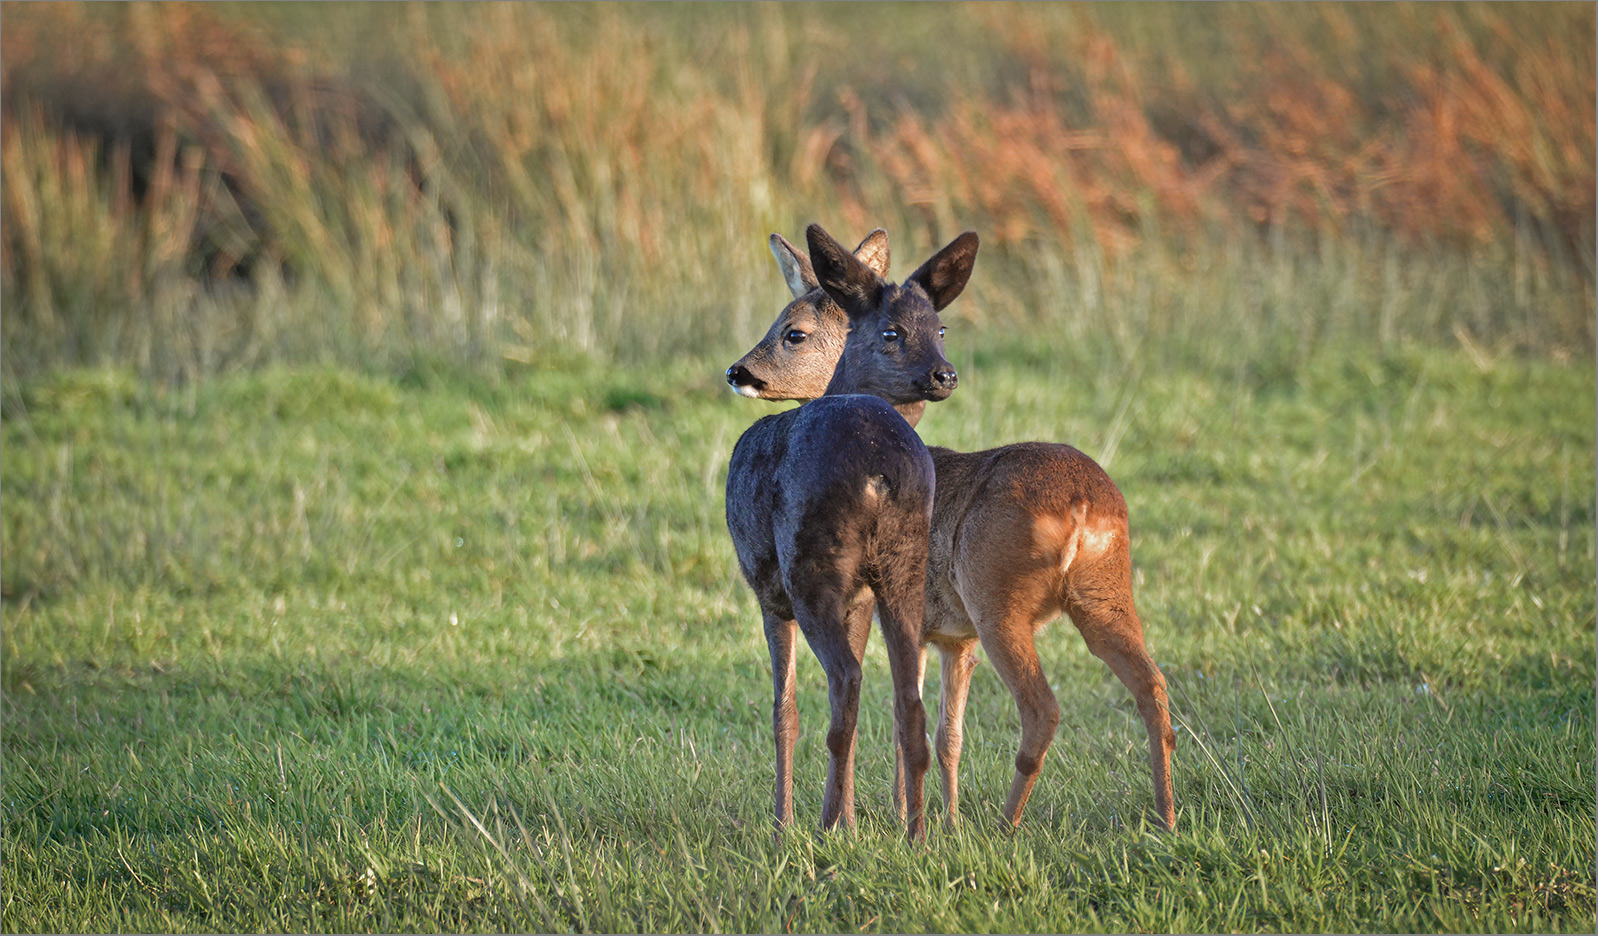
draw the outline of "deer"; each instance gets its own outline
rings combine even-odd
[[[776,756],[775,817],[779,836],[793,821],[793,754],[797,731],[795,634],[802,634],[826,673],[831,719],[826,739],[830,763],[823,791],[821,829],[855,825],[854,761],[862,662],[874,604],[892,675],[896,751],[907,835],[912,842],[925,841],[923,778],[930,765],[920,671],[925,613],[925,582],[935,482],[934,466],[925,446],[898,408],[947,398],[958,385],[958,374],[943,354],[941,311],[961,293],[970,275],[979,243],[974,233],[965,233],[940,250],[899,286],[890,283],[814,223],[806,230],[811,275],[846,323],[826,386],[800,407],[757,420],[738,440],[729,461],[725,515],[742,574],[760,604],[774,678],[773,731]],[[881,231],[869,236],[856,251],[870,258],[875,245],[887,246]]]
[[[1011,829],[1019,825],[1060,720],[1059,704],[1046,679],[1036,647],[1036,633],[1063,612],[1071,618],[1089,648],[1131,692],[1147,733],[1156,812],[1168,831],[1176,825],[1170,762],[1175,745],[1165,677],[1147,651],[1133,600],[1128,509],[1122,493],[1100,465],[1072,445],[1026,441],[968,454],[933,445],[928,448],[936,476],[925,591],[926,622],[916,671],[918,688],[924,674],[926,644],[936,645],[941,656],[940,705],[935,738],[947,823],[958,825],[958,767],[962,751],[964,711],[979,644],[1013,696],[1021,721],[1021,738],[1003,814]],[[779,234],[772,234],[769,245],[792,296],[764,338],[726,371],[728,383],[742,396],[768,400],[814,400],[829,389],[836,357],[854,323],[819,281],[811,263]],[[904,752],[896,752],[895,810],[904,815]],[[870,249],[871,259],[885,276],[890,257],[885,233]],[[897,407],[911,425],[916,425],[931,397]]]

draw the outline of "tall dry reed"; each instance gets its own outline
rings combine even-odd
[[[1452,340],[1456,333],[1539,352],[1592,353],[1595,73],[1591,5],[1118,7],[938,6],[900,8],[455,5],[328,11],[248,6],[31,4],[0,7],[4,364],[11,375],[68,363],[112,362],[164,377],[188,377],[275,360],[337,360],[385,368],[433,360],[484,366],[578,352],[622,361],[731,347],[751,337],[772,303],[763,235],[818,219],[845,233],[883,224],[911,252],[975,227],[988,244],[968,315],[977,321],[1028,321],[1078,334],[1255,335],[1259,341]]]

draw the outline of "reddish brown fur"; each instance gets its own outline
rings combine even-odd
[[[928,639],[958,654],[977,639],[1016,700],[1022,723],[1022,741],[1004,815],[1018,823],[1058,724],[1059,710],[1035,650],[1035,632],[1062,612],[1069,615],[1090,647],[1134,694],[1148,733],[1157,812],[1168,829],[1176,823],[1169,765],[1174,745],[1164,678],[1146,651],[1131,592],[1130,536],[1125,501],[1113,482],[1092,459],[1069,445],[1023,443],[970,454],[929,446],[937,476],[928,569]],[[965,685],[945,692],[936,746],[943,769],[946,804],[952,821],[957,803],[957,770]],[[945,680],[970,677],[967,667],[945,672]]]

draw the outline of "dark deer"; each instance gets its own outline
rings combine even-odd
[[[942,669],[940,708],[936,738],[948,822],[956,823],[963,716],[978,640],[1015,699],[1022,723],[1021,745],[1004,813],[1010,824],[1018,824],[1058,725],[1060,709],[1044,675],[1035,646],[1036,631],[1063,611],[1071,617],[1089,647],[1133,693],[1147,732],[1157,814],[1168,829],[1176,825],[1169,760],[1175,744],[1164,677],[1144,646],[1142,627],[1133,605],[1127,507],[1121,493],[1102,468],[1087,455],[1068,445],[1031,442],[969,454],[930,446],[936,482],[927,573],[925,642],[939,647]],[[772,235],[772,250],[794,296],[764,339],[728,371],[728,380],[740,394],[768,400],[811,400],[827,389],[831,363],[851,325],[843,310],[820,289],[806,259],[779,235]],[[899,410],[914,424],[926,402],[919,401]],[[885,239],[873,252],[886,268],[888,250]]]
[[[901,752],[908,835],[913,842],[925,839],[922,782],[930,762],[920,684],[926,567],[935,476],[926,447],[894,406],[912,407],[948,397],[957,384],[956,372],[943,355],[939,312],[960,293],[970,273],[978,244],[974,234],[963,235],[935,255],[900,286],[893,286],[814,224],[807,231],[816,296],[829,296],[846,325],[832,354],[834,366],[813,402],[758,421],[739,439],[730,460],[725,511],[742,573],[760,603],[773,670],[776,765],[775,810],[779,831],[792,823],[793,751],[798,728],[795,694],[796,633],[802,633],[827,674],[831,719],[826,741],[830,756],[820,827],[854,823],[853,775],[861,664],[875,601],[894,685],[895,744]],[[859,248],[867,257],[879,231]]]

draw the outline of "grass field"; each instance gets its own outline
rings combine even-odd
[[[1598,71],[1593,4],[4,4],[0,22],[0,928],[9,931],[1576,931],[1598,926],[1595,598],[1598,401],[1594,178]],[[890,817],[890,688],[879,639],[865,669],[856,832],[819,835],[825,680],[802,653],[796,835],[774,841],[768,654],[721,515],[726,461],[740,432],[771,407],[730,396],[720,372],[760,336],[785,295],[763,240],[813,221],[845,239],[886,226],[901,262],[975,228],[983,244],[971,286],[944,316],[962,388],[919,424],[927,442],[971,449],[1031,439],[1071,442],[1105,464],[1130,503],[1136,600],[1178,717],[1176,834],[1154,833],[1143,731],[1129,696],[1063,621],[1039,638],[1064,717],[1021,830],[1002,827],[1019,726],[1007,692],[984,663],[969,706],[959,831],[934,820],[926,848],[907,847]]]
[[[1257,930],[1589,930],[1594,922],[1594,371],[1590,361],[1560,364],[1417,349],[1386,354],[1320,352],[1291,374],[1205,367],[1070,368],[1044,345],[970,347],[952,339],[963,387],[921,424],[928,441],[972,448],[1026,437],[1071,440],[1110,465],[1132,508],[1137,597],[1178,714],[1178,834],[1153,834],[1142,730],[1127,694],[1063,621],[1041,639],[1065,717],[1022,830],[1008,834],[998,815],[1019,729],[1007,692],[985,665],[974,680],[960,831],[935,822],[925,851],[905,846],[889,815],[890,721],[886,664],[873,642],[862,719],[859,832],[771,840],[769,676],[755,605],[739,578],[721,518],[721,486],[732,441],[766,407],[729,396],[712,361],[621,372],[576,360],[490,380],[456,376],[367,377],[332,369],[271,370],[164,393],[119,371],[72,371],[11,388],[4,428],[4,927],[8,930]],[[823,677],[803,656],[797,818],[814,825],[825,766]]]

